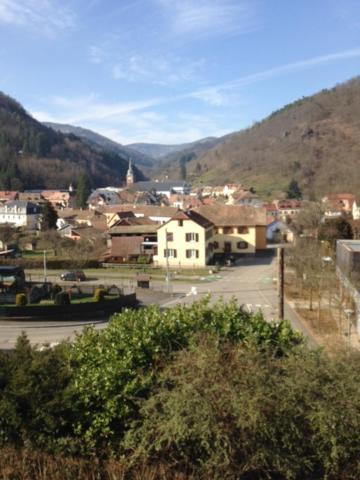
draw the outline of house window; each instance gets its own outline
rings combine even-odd
[[[223,234],[229,234],[233,233],[233,228],[231,227],[223,227]]]
[[[231,253],[232,249],[232,243],[230,242],[224,242],[224,252],[227,253]]]
[[[167,258],[177,258],[177,250],[175,249],[164,249],[164,257]]]
[[[190,241],[198,242],[199,240],[199,234],[197,233],[186,233],[186,242],[192,242]]]
[[[178,226],[181,227],[183,226],[183,220],[178,220]]]
[[[244,241],[241,241],[237,242],[237,248],[240,249],[247,249],[248,247],[248,243]]]
[[[218,234],[221,233],[219,228],[215,227],[217,228],[214,228],[214,234]]]
[[[248,227],[244,226],[242,226],[237,228],[237,233],[240,234],[248,234],[249,232],[249,231]]]
[[[186,250],[186,258],[188,259],[195,258],[199,258],[199,251],[195,249],[190,249]]]
[[[167,232],[166,235],[166,239],[167,241],[171,241],[171,243],[174,239],[174,237],[173,232]]]
[[[212,229],[210,229],[206,231],[205,238],[207,240],[213,236],[213,232]]]
[[[218,249],[219,247],[219,242],[215,241],[213,243],[214,249]]]

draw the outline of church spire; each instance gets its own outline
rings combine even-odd
[[[132,160],[130,156],[129,160],[129,164],[128,169],[126,176],[126,185],[129,186],[133,185],[134,183],[134,174],[132,164]]]

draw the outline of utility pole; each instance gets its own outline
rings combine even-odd
[[[352,309],[345,309],[344,312],[346,314],[347,320],[347,355],[350,355],[351,347],[351,330],[352,322],[351,317],[354,312]]]
[[[278,317],[280,321],[285,319],[284,318],[284,249],[283,247],[279,247],[277,248],[278,270]]]
[[[43,253],[43,262],[44,278],[44,282],[46,285],[47,281],[47,273],[46,256],[46,250],[44,250]]]
[[[167,229],[165,229],[166,241],[166,277],[167,293],[171,292],[170,291],[170,280],[169,263],[169,258],[168,239],[168,234]]]

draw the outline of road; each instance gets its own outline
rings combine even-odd
[[[261,310],[268,321],[277,320],[277,297],[275,280],[276,270],[276,259],[270,255],[251,257],[244,258],[238,261],[236,265],[204,278],[200,283],[173,282],[171,288],[177,298],[170,297],[160,292],[144,292],[141,299],[146,304],[157,303],[166,307],[170,307],[180,303],[189,304],[210,293],[212,302],[222,298],[226,301],[235,298],[239,304],[243,304],[249,311]],[[29,322],[13,321],[0,321],[0,349],[8,349],[13,348],[17,338],[22,331],[26,332],[31,342],[39,344],[47,343],[54,344],[66,338],[74,338],[75,334],[83,329],[85,325],[94,324],[97,329],[105,328],[107,324],[107,319],[99,319],[95,321],[71,321],[71,323],[62,321],[33,321]],[[285,315],[295,329],[303,333],[308,339],[309,345],[313,347],[318,345],[298,316],[287,303],[285,309]],[[164,288],[164,283],[156,281],[155,285],[156,289]],[[112,276],[111,283],[123,284],[121,280],[115,282]]]
[[[261,310],[268,321],[277,320],[277,296],[276,277],[277,271],[276,256],[268,255],[253,257],[245,257],[237,262],[235,266],[230,268],[225,272],[220,272],[217,279],[214,282],[183,286],[177,285],[174,287],[176,292],[182,292],[186,296],[167,302],[164,306],[170,307],[179,303],[183,303],[188,304],[208,294],[211,294],[211,301],[215,302],[221,298],[226,301],[235,298],[240,305],[244,305],[247,310],[254,312]],[[285,318],[289,320],[293,328],[297,331],[301,332],[307,339],[309,346],[313,347],[317,347],[318,343],[301,319],[288,303],[285,303]]]

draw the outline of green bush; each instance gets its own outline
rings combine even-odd
[[[106,291],[104,288],[97,288],[94,293],[94,297],[93,297],[95,302],[100,302],[104,300],[105,299]]]
[[[27,305],[28,301],[27,302],[27,297],[25,293],[18,293],[20,294],[16,294],[15,302],[16,306],[23,306]]]
[[[187,347],[195,334],[208,333],[216,336],[223,341],[242,342],[247,345],[272,350],[273,355],[282,355],[301,341],[301,337],[293,332],[286,321],[277,325],[266,322],[260,314],[252,315],[242,309],[234,302],[227,304],[220,302],[211,306],[207,300],[190,306],[180,305],[162,312],[157,306],[139,310],[127,310],[114,316],[106,329],[100,331],[89,329],[77,339],[72,350],[73,362],[76,366],[74,378],[74,395],[77,400],[76,431],[83,440],[84,451],[104,448],[112,450],[118,443],[130,421],[137,415],[138,407],[135,399],[147,397],[156,383],[156,372],[159,367],[168,363],[173,352]]]
[[[63,305],[68,305],[71,303],[70,299],[70,295],[66,292],[61,291],[61,292],[56,293],[54,297],[54,305],[60,305],[65,306]]]
[[[141,404],[140,415],[127,433],[125,457],[135,465],[173,465],[173,479],[185,472],[197,479],[243,479],[339,480],[360,478],[360,438],[357,434],[360,416],[360,398],[358,394],[360,385],[360,356],[330,358],[320,352],[296,351],[286,356],[276,358],[272,354],[253,349],[244,349],[243,345],[220,344],[217,339],[205,336],[200,338],[186,350],[182,350],[158,378],[159,384],[157,391]]]
[[[148,478],[143,472],[154,472],[150,478],[186,479],[355,480],[360,478],[360,438],[358,434],[360,418],[360,354],[340,355],[307,350],[286,322],[268,324],[261,315],[249,314],[234,303],[211,305],[205,301],[189,306],[178,306],[163,312],[154,307],[138,310],[126,310],[114,316],[105,330],[89,328],[72,342],[41,350],[31,345],[24,335],[20,337],[12,354],[0,353],[0,471],[8,464],[6,450],[10,446],[32,459],[27,472],[13,478],[53,478],[45,460],[46,477],[33,472],[31,464],[38,473],[42,461],[36,452],[51,452],[62,470],[55,478],[87,478],[85,473],[65,474],[67,461],[83,461],[80,454],[93,454],[92,461],[102,472],[95,478]],[[105,475],[106,461],[125,474]],[[27,460],[17,466],[22,473]]]
[[[140,256],[142,255],[140,255],[137,259],[137,264],[149,264],[150,262],[150,258],[145,255]]]
[[[50,292],[50,296],[52,300],[55,300],[56,293],[57,294],[61,292],[62,292],[62,287],[61,287],[58,284],[52,285]]]

